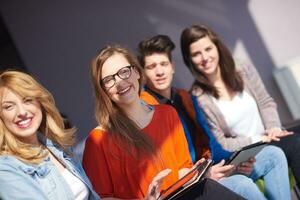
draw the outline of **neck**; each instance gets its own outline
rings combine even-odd
[[[223,82],[222,78],[221,73],[220,67],[217,67],[217,71],[216,69],[215,73],[208,75],[207,76],[207,77],[212,84],[215,85],[217,83]]]
[[[162,96],[168,99],[171,99],[171,87],[168,88],[164,90],[157,90],[149,87],[150,89]]]
[[[33,146],[39,146],[40,144],[39,139],[38,141],[37,133],[36,133],[31,136],[24,138],[20,138],[18,139],[24,143],[29,144]]]
[[[148,115],[150,112],[151,111],[148,106],[145,105],[141,103],[141,101],[138,97],[137,100],[132,103],[131,105],[127,105],[122,107],[121,108],[131,120],[133,120],[140,128],[144,128],[146,123],[147,125],[148,123]]]

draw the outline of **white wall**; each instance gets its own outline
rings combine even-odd
[[[300,56],[300,39],[299,35],[300,31],[300,21],[299,23],[300,15],[299,11],[300,7],[300,0],[284,0],[286,1],[278,0],[251,0],[249,3],[249,8],[251,15],[262,38],[265,44],[268,48],[269,53],[273,61],[275,66],[279,68],[283,67],[288,61]]]
[[[285,61],[298,55],[300,46],[299,39],[300,27],[296,20],[300,18],[300,13],[296,12],[300,5],[299,0],[253,0],[249,1],[231,0],[188,0],[184,1],[178,0],[158,0],[146,1],[138,0],[124,1],[120,0],[100,1],[93,0],[87,1],[75,0],[53,1],[28,0],[24,1],[10,0],[1,0],[0,5],[0,11],[23,61],[31,73],[35,75],[54,95],[60,110],[67,114],[72,123],[78,127],[80,139],[84,138],[95,125],[93,114],[94,107],[92,90],[89,78],[89,64],[91,59],[101,47],[109,43],[120,43],[135,49],[137,44],[141,39],[157,34],[168,34],[178,44],[174,56],[176,64],[175,84],[180,87],[189,89],[192,80],[192,76],[183,64],[179,49],[179,40],[182,29],[194,23],[210,25],[224,40],[236,56],[251,60],[257,67],[270,93],[275,99],[279,106],[279,112],[283,122],[289,122],[291,117],[274,81],[272,75],[273,69],[282,65]]]

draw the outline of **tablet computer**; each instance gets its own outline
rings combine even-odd
[[[186,190],[199,181],[203,178],[206,172],[212,164],[213,163],[212,160],[208,159],[205,160],[205,161],[197,166],[180,179],[165,190],[162,191],[159,198],[157,199],[162,200],[170,200],[176,197],[176,195],[177,195]]]
[[[249,158],[257,156],[255,155],[260,152],[264,147],[268,145],[268,143],[266,142],[261,142],[263,141],[255,143],[254,143],[250,145],[244,147],[239,150],[238,150],[234,152],[226,163],[227,164],[231,164],[238,165],[242,162],[249,160]]]

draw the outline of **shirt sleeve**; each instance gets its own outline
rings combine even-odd
[[[101,131],[91,132],[91,135],[87,138],[83,155],[83,167],[95,190],[100,197],[113,197],[113,183],[111,179],[111,173],[109,169],[107,157],[104,150],[103,137],[103,132]]]
[[[262,119],[266,129],[272,128],[275,127],[281,127],[281,124],[279,116],[277,110],[277,106],[273,98],[269,95],[259,74],[254,66],[250,64],[248,64],[244,66],[244,70],[246,74],[247,80],[252,87],[256,97],[256,102],[259,108]]]

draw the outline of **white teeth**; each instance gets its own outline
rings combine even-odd
[[[128,88],[124,88],[124,89],[119,91],[120,94],[127,92],[130,88],[131,87],[126,87]]]
[[[30,122],[30,121],[29,117],[28,119],[18,122],[19,125],[24,125]]]

